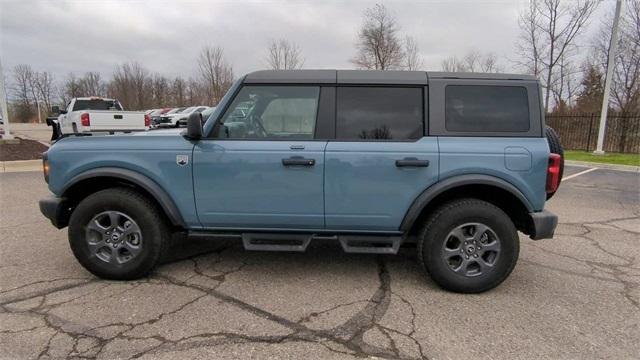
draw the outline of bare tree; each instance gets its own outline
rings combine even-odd
[[[521,14],[520,19],[521,34],[518,48],[524,60],[522,64],[530,72],[540,77],[545,90],[544,103],[546,112],[549,108],[549,101],[552,91],[552,83],[554,74],[563,58],[566,63],[571,60],[566,54],[575,44],[576,39],[583,30],[588,20],[597,6],[598,2],[594,0],[578,0],[569,2],[558,0],[530,0],[530,6]]]
[[[350,61],[360,68],[369,69],[385,70],[401,68],[403,66],[404,56],[403,46],[398,34],[399,28],[395,19],[382,4],[377,4],[373,7],[365,10],[363,26],[359,29],[357,44],[357,55]]]
[[[302,55],[302,50],[296,43],[288,41],[284,39],[278,40],[271,40],[268,46],[268,50],[266,60],[270,68],[277,70],[281,70],[300,69],[303,65],[305,60]]]
[[[613,106],[619,110],[626,113],[640,110],[640,0],[627,0],[625,10],[620,20],[618,46],[613,73],[613,81],[611,90]],[[609,13],[601,26],[594,42],[597,66],[602,73],[606,73],[607,67],[607,58],[610,46],[613,17]]]
[[[27,121],[31,119],[35,113],[32,104],[32,85],[33,71],[30,65],[24,64],[19,64],[14,67],[13,72],[14,81],[13,96],[15,100],[16,118],[21,121]]]
[[[106,91],[106,85],[102,79],[101,74],[97,72],[87,72],[83,77],[79,79],[79,84],[81,91],[84,95],[82,96],[104,96]]]
[[[37,96],[43,107],[41,110],[44,114],[48,113],[48,112],[51,107],[52,103],[53,95],[55,91],[55,86],[53,74],[46,71],[34,73],[34,77],[33,84],[37,94]]]
[[[67,104],[72,98],[77,97],[83,96],[83,95],[79,79],[78,79],[74,73],[69,73],[65,79],[64,82],[60,88],[60,102],[63,104]]]
[[[147,109],[151,101],[147,90],[150,78],[149,71],[143,67],[140,63],[134,62],[130,63],[125,63],[116,67],[112,79],[109,84],[108,95],[118,99],[122,103],[124,107],[133,110],[142,110]]]
[[[441,66],[443,71],[456,72],[498,72],[502,70],[502,68],[498,63],[496,55],[492,53],[486,53],[484,54],[477,51],[471,51],[461,58],[455,56],[451,56],[443,60]]]
[[[172,91],[171,91],[173,106],[178,106],[178,107],[186,105],[186,94],[185,96],[187,86],[186,81],[180,77],[176,77],[172,84]]]
[[[419,50],[416,40],[411,36],[405,36],[404,48],[405,60],[404,68],[407,70],[420,70],[423,66],[423,61],[419,54]]]
[[[226,62],[222,48],[218,47],[206,46],[201,51],[198,60],[199,71],[204,83],[205,92],[207,96],[207,104],[215,105],[219,102],[226,92],[232,85],[234,76],[232,66]]]

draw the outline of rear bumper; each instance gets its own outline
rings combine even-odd
[[[542,210],[544,211],[529,213],[531,221],[532,227],[532,232],[529,237],[534,240],[538,240],[542,239],[553,238],[554,233],[558,222],[558,216],[546,210]]]
[[[66,202],[65,199],[52,196],[39,200],[39,207],[41,212],[45,217],[49,219],[54,226],[59,229],[66,227],[68,224],[70,212],[70,208]]]

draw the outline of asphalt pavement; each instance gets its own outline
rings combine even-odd
[[[443,291],[430,280],[416,262],[415,249],[405,248],[396,256],[343,254],[338,244],[315,242],[306,253],[245,252],[238,243],[217,241],[178,242],[168,261],[146,279],[130,282],[105,281],[96,278],[80,267],[69,249],[65,230],[56,230],[39,212],[36,200],[49,194],[40,172],[0,173],[0,358],[130,358],[157,359],[266,358],[317,359],[379,357],[384,358],[475,359],[550,358],[554,359],[639,358],[640,340],[640,174],[601,169],[578,174],[590,168],[568,166],[559,192],[546,206],[561,217],[555,239],[534,242],[522,235],[520,260],[511,276],[497,289],[478,295],[463,295]]]

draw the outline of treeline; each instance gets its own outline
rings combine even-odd
[[[56,82],[52,73],[35,71],[27,64],[17,65],[13,70],[14,83],[10,107],[13,119],[17,121],[31,121],[45,118],[53,104],[65,105],[72,97],[97,96],[115,98],[119,100],[127,110],[143,110],[172,106],[178,107],[196,105],[216,105],[233,82],[234,78],[233,67],[225,58],[222,48],[212,47],[204,47],[198,56],[196,76],[187,78],[179,76],[171,77],[151,72],[143,65],[137,62],[129,62],[117,65],[108,80],[97,72],[88,72],[80,75],[73,73],[68,74],[61,81]]]
[[[539,78],[543,87],[543,101],[546,112],[598,112],[601,108],[613,18],[613,9],[609,10],[592,38],[587,38],[584,33],[598,6],[612,4],[593,0],[531,0],[519,17],[520,33],[514,48],[518,56],[516,60],[507,60],[490,51],[482,52],[476,50],[451,56],[442,61],[440,70],[460,72],[515,72],[533,74]],[[233,66],[220,47],[206,46],[200,50],[193,77],[170,77],[149,71],[142,63],[130,62],[117,65],[108,77],[96,72],[81,74],[70,73],[58,80],[48,71],[38,71],[25,64],[17,65],[12,72],[12,79],[10,111],[16,121],[32,121],[38,118],[38,108],[43,119],[52,104],[65,104],[70,98],[81,96],[102,96],[118,98],[128,110],[142,110],[169,106],[216,105],[234,81]],[[364,11],[363,20],[355,35],[355,53],[349,60],[356,68],[384,70],[425,70],[423,56],[413,35],[402,32],[400,23],[384,5],[378,4]],[[624,113],[640,112],[640,0],[627,0],[621,18],[610,103],[611,109]],[[305,62],[302,47],[283,38],[267,44],[263,61],[257,66],[275,69],[299,69]]]

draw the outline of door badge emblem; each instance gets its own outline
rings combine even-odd
[[[189,160],[189,156],[187,155],[177,155],[176,158],[176,163],[180,166],[185,166],[188,164]]]

